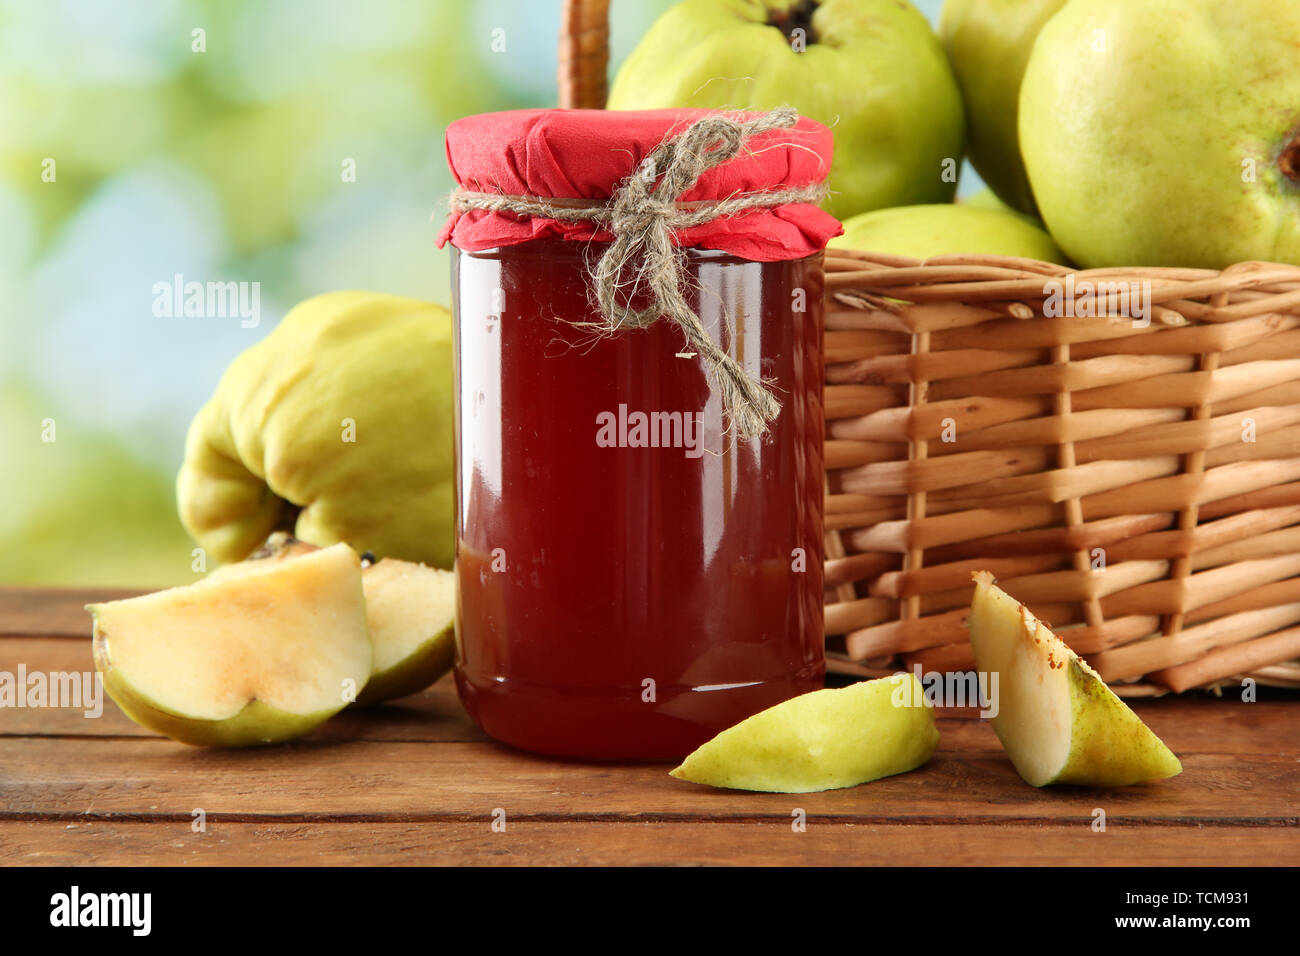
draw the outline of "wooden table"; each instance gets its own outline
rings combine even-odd
[[[1136,710],[1183,759],[1184,774],[1161,784],[1111,791],[1061,788],[1037,791],[1019,781],[987,723],[954,713],[941,717],[941,747],[927,767],[853,789],[803,795],[770,795],[712,790],[671,779],[663,765],[575,763],[541,758],[492,744],[466,718],[447,680],[425,693],[370,712],[346,712],[301,741],[261,749],[225,751],[185,747],[138,728],[107,700],[97,720],[71,709],[0,708],[0,864],[1204,864],[1294,864],[1300,860],[1300,696],[1264,691],[1256,703],[1200,696],[1136,702]],[[89,621],[81,605],[118,594],[0,589],[0,673],[91,671]],[[1105,832],[1093,829],[1098,809],[1105,812]]]

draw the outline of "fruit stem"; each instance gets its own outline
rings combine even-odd
[[[795,38],[795,30],[802,30],[804,45],[810,45],[817,42],[817,36],[812,24],[813,15],[821,0],[799,0],[788,8],[770,11],[767,23],[781,31],[793,45]]]
[[[1300,184],[1300,130],[1297,130],[1283,147],[1278,159],[1278,166],[1281,171],[1292,183]]]
[[[280,515],[274,530],[287,532],[292,536],[296,529],[297,520],[303,508],[288,501],[284,501]]]

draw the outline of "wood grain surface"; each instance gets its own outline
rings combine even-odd
[[[756,794],[713,790],[672,779],[663,764],[597,764],[547,759],[493,744],[467,719],[447,679],[422,694],[370,711],[346,712],[296,743],[231,751],[189,748],[158,737],[127,720],[109,700],[98,717],[70,708],[0,707],[0,864],[236,865],[241,864],[646,864],[851,865],[896,864],[1286,865],[1300,860],[1300,696],[1270,691],[1258,702],[1202,694],[1134,702],[1139,713],[1183,759],[1184,774],[1162,783],[1120,790],[1030,789],[1016,775],[988,725],[967,713],[943,712],[939,752],[923,769],[855,788],[807,795]],[[105,593],[25,590],[0,591],[0,673],[91,671],[88,616],[75,628],[77,609]],[[1094,828],[1100,811],[1105,813],[1105,832]]]

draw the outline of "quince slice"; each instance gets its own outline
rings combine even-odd
[[[898,674],[837,689],[827,689],[803,694],[754,715],[724,731],[694,751],[670,774],[677,778],[717,787],[769,792],[802,793],[855,786],[879,778],[916,769],[930,758],[939,740],[933,710],[914,674]]]
[[[108,692],[126,714],[141,725],[187,744],[237,746],[283,741],[305,733],[345,707],[369,678],[372,658],[359,558],[346,544],[339,544],[289,561],[256,563],[239,573],[130,599],[92,605],[94,657]]]
[[[454,618],[455,602],[455,575],[451,572],[397,559],[384,559],[362,568],[362,580],[369,633],[374,653],[370,678],[356,700],[357,705],[367,706],[418,692],[434,683],[451,669],[455,652]],[[267,563],[291,560],[318,550],[316,546],[277,531],[245,561],[221,567],[208,574],[208,581],[240,576]]]
[[[365,706],[415,693],[431,685],[451,669],[455,654],[454,614],[456,597],[454,573],[396,559],[384,559],[364,569],[362,577],[366,600],[368,625],[374,650],[372,673],[356,704]]]
[[[968,621],[977,669],[998,676],[997,711],[991,722],[1017,771],[1026,782],[1036,787],[1057,783],[1112,787],[1152,781],[1176,775],[1183,769],[1177,757],[1078,655],[1010,595],[996,587],[989,571],[975,572],[976,589]]]

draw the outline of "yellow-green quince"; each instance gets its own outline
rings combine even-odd
[[[1019,102],[1019,145],[1043,221],[1066,254],[1081,267],[1156,266],[1220,269],[1252,259],[1300,264],[1300,5],[1272,0],[1072,0],[1041,29],[1026,67]]]
[[[296,305],[271,334],[236,358],[190,427],[176,489],[181,520],[196,541],[218,562],[246,559],[275,529],[291,529],[297,538],[322,546],[346,541],[358,551],[450,568],[453,555],[453,366],[450,316],[443,307],[412,299],[358,290],[320,295]]]
[[[633,110],[681,107],[768,110],[785,105],[834,128],[835,152],[828,180],[830,195],[825,208],[840,219],[881,207],[952,200],[964,145],[964,117],[960,94],[941,46],[925,17],[906,0],[685,0],[665,11],[625,62],[612,85],[608,108]]]
[[[1035,212],[1036,205],[1020,153],[1017,125],[1019,95],[1025,68],[1041,27],[1066,4],[1066,0],[946,0],[942,9],[939,32],[963,96],[966,111],[968,159],[997,196],[1014,209],[1028,213]]]
[[[1004,207],[1000,209],[969,205],[931,204],[878,210],[859,215],[844,222],[844,233],[830,241],[830,247],[895,254],[922,260],[941,255],[958,254],[1015,256],[1057,263],[1065,263],[1063,254],[1045,230],[1028,217]]]

